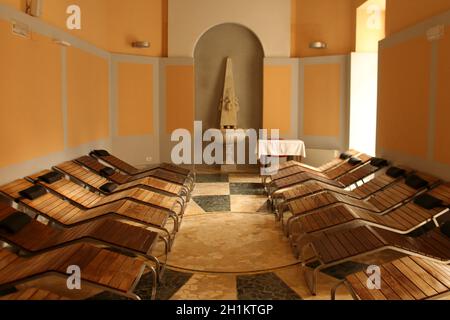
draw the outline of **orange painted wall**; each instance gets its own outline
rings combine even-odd
[[[107,60],[72,47],[67,50],[67,73],[68,117],[68,143],[70,147],[75,147],[93,141],[105,139],[109,136],[109,66]]]
[[[118,104],[119,136],[133,136],[151,134],[153,133],[153,66],[151,65],[124,63],[118,63]]]
[[[61,51],[59,47],[53,45],[49,39],[35,34],[31,40],[13,36],[10,31],[11,26],[8,22],[0,21],[0,75],[0,148],[2,152],[0,159],[0,167],[28,160],[54,152],[60,151],[64,149],[61,103]]]
[[[43,3],[43,7],[41,19],[56,27],[57,27],[73,35],[89,42],[103,49],[108,49],[108,41],[107,36],[108,32],[107,17],[107,5],[109,0],[45,0]],[[66,20],[68,16],[66,13],[67,6],[72,5],[79,5],[81,9],[81,17],[82,21],[81,30],[68,30],[66,26]],[[21,11],[25,11],[25,0],[0,0],[0,2],[11,6]]]
[[[270,130],[271,129],[279,129],[281,135],[290,134],[292,130],[291,125],[291,115],[292,103],[291,99],[292,95],[292,66],[264,66],[264,92],[263,99],[264,103],[263,110],[263,128]]]
[[[43,14],[41,19],[75,36],[101,48],[112,52],[150,56],[167,56],[167,0],[45,0],[43,6]],[[81,7],[82,30],[67,30],[66,25],[67,16],[66,11],[67,7],[73,4]],[[151,42],[151,47],[147,49],[135,49],[131,47],[131,42],[135,40],[145,40]],[[24,11],[24,0],[0,0],[0,3],[8,4],[17,9]]]
[[[44,2],[42,19],[53,25],[66,31],[103,49],[108,49],[108,38],[107,40],[108,29],[107,20],[108,22],[107,9],[107,4],[109,0],[45,0]],[[81,6],[81,30],[68,30],[66,27],[66,21],[68,16],[66,12],[67,7],[72,4]]]
[[[0,0],[1,5],[2,4],[5,4],[13,7],[19,10],[25,10],[25,1],[21,0]]]
[[[194,102],[194,87],[195,83],[194,70],[194,66],[169,65],[165,67],[166,77],[166,133],[171,134],[174,130],[182,128],[187,129],[193,132],[194,116],[195,109]]]
[[[382,148],[403,153],[409,155],[425,158],[427,154],[427,148],[429,112],[429,95],[431,52],[431,45],[423,36],[380,51],[379,99],[378,106],[378,145]]]
[[[167,56],[166,41],[162,38],[168,34],[164,31],[167,27],[166,22],[164,18],[167,13],[165,4],[168,0],[108,0],[108,17],[109,21],[108,26],[108,49],[113,52],[151,56]],[[142,40],[150,41],[151,45],[150,49],[135,49],[131,47],[131,41]]]
[[[406,28],[414,25],[422,21],[444,12],[450,10],[450,0],[387,0],[386,15],[386,35],[390,35],[400,31]]]
[[[338,64],[319,64],[315,65],[306,65],[304,73],[304,117],[303,122],[304,130],[304,134],[310,136],[325,136],[338,137],[340,133],[341,97],[341,66]]]
[[[435,159],[440,162],[450,164],[450,132],[448,124],[450,119],[450,92],[449,88],[450,80],[450,27],[447,27],[446,29],[444,38],[439,42],[438,63],[438,85],[437,98],[436,121],[436,129],[435,136],[436,138]]]
[[[356,4],[355,0],[292,0],[291,53],[291,57],[303,57],[333,55],[348,54],[354,50],[355,44]],[[319,50],[309,49],[309,43],[313,41],[324,41],[328,44],[328,48],[324,50]]]

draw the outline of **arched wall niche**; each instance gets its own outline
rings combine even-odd
[[[235,87],[240,106],[238,117],[238,127],[244,129],[260,129],[262,125],[263,95],[263,80],[264,50],[260,41],[253,31],[244,26],[234,23],[227,23],[213,26],[199,38],[194,51],[195,73],[195,119],[203,122],[203,129],[218,128],[220,120],[219,105],[223,93],[226,64],[227,57],[232,58]]]

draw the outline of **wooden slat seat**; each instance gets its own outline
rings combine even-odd
[[[111,181],[74,162],[65,162],[54,167],[54,169],[67,175],[86,185],[97,192],[107,194],[101,190],[101,187],[106,184],[111,182]],[[119,185],[113,193],[141,188],[171,196],[179,196],[183,195],[182,190],[182,186],[157,179],[148,177],[150,178],[145,178],[131,182]],[[97,161],[94,158],[93,161]]]
[[[443,215],[450,211],[445,207],[428,210],[423,208],[412,202],[410,202],[384,215],[378,215],[362,210],[353,208],[343,205],[322,210],[314,214],[301,216],[293,224],[290,231],[291,239],[294,243],[307,234],[314,235],[337,228],[349,228],[360,223],[373,226],[402,234],[408,234]],[[441,200],[445,203],[450,204],[450,184],[441,185],[427,193]]]
[[[270,198],[275,198],[279,196],[277,194],[281,193],[285,191],[289,188],[292,188],[305,183],[309,181],[316,181],[321,182],[328,185],[339,188],[344,189],[354,184],[375,173],[381,168],[373,166],[369,163],[366,164],[356,167],[354,171],[347,173],[340,177],[335,180],[333,180],[309,173],[304,172],[271,182],[268,186],[267,189]]]
[[[157,233],[147,230],[147,229],[126,224],[114,219],[104,219],[66,229],[58,229],[47,226],[35,220],[30,221],[26,226],[15,234],[11,234],[0,229],[0,239],[5,242],[11,245],[19,248],[23,251],[33,255],[41,253],[77,243],[91,243],[112,248],[143,257],[152,263],[156,263],[156,270],[159,271],[162,267],[159,261],[151,252],[159,237]],[[0,204],[0,221],[16,213],[16,210],[4,204]],[[166,258],[168,248],[166,246]]]
[[[348,160],[344,161],[338,165],[324,172],[319,172],[315,170],[308,169],[307,167],[301,166],[292,166],[278,172],[278,173],[271,176],[271,181],[275,181],[294,175],[301,173],[309,173],[326,179],[333,180],[355,169],[359,166],[368,162],[372,158],[369,156],[364,154],[360,154],[359,156],[363,162],[361,164],[356,166],[349,163]]]
[[[321,270],[350,261],[365,257],[372,254],[388,250],[392,250],[403,254],[422,257],[441,263],[450,264],[450,239],[442,233],[436,228],[421,236],[416,238],[406,236],[378,228],[366,226],[356,228],[337,232],[325,232],[319,237],[310,241],[308,245],[312,247],[320,264],[310,272],[308,271],[304,273],[306,282],[311,290],[312,294],[316,293],[317,274]],[[306,261],[303,256],[301,261]]]
[[[306,172],[319,175],[323,177],[329,178],[328,174],[332,175],[337,174],[343,169],[338,169],[344,166],[343,170],[346,170],[349,168],[348,159],[342,160],[344,159],[336,158],[327,163],[322,166],[318,167],[313,167],[294,161],[289,161],[283,164],[279,165],[277,173],[273,174],[269,177],[271,181],[280,179],[285,178],[291,175]],[[353,150],[346,152],[350,155],[355,156],[361,155],[365,158],[367,156]]]
[[[279,214],[282,215],[284,210],[289,210],[292,214],[290,221],[295,220],[299,216],[307,214],[313,214],[329,207],[344,204],[351,207],[360,208],[370,212],[381,214],[401,204],[411,200],[416,196],[422,193],[432,186],[439,182],[439,180],[426,174],[416,173],[416,175],[428,182],[428,186],[417,190],[407,185],[404,179],[400,179],[375,193],[369,198],[365,200],[356,199],[343,194],[330,191],[327,190],[313,195],[297,199],[286,203],[284,207],[280,210]]]
[[[165,211],[157,208],[144,205],[127,200],[123,200],[93,209],[83,209],[51,193],[49,193],[33,201],[26,199],[20,197],[19,192],[33,186],[31,182],[21,179],[0,187],[0,192],[10,199],[16,201],[23,206],[39,215],[44,217],[65,227],[70,227],[87,223],[100,219],[112,218],[128,220],[162,231],[167,241],[171,241],[177,229],[168,230],[166,226],[170,215]]]
[[[378,289],[368,288],[367,284],[371,276],[364,271],[348,276],[343,283],[350,289],[353,297],[359,300],[408,300],[406,301],[441,299],[450,295],[450,266],[427,260],[423,258],[409,256],[382,265],[380,266],[381,276],[381,287]],[[335,299],[336,287],[332,292],[332,299]]]
[[[90,191],[75,183],[66,179],[62,179],[54,183],[50,184],[40,181],[39,177],[50,172],[50,170],[45,170],[27,178],[41,185],[64,198],[69,200],[81,206],[86,209],[98,208],[105,205],[111,204],[117,201],[124,200],[138,201],[138,202],[164,210],[168,211],[179,219],[181,218],[184,212],[184,207],[178,198],[163,195],[147,190],[141,188],[122,191],[108,196],[100,195]]]
[[[339,188],[317,181],[308,181],[293,188],[285,191],[279,194],[280,201],[288,202],[325,191],[329,191],[347,196],[356,199],[364,200],[373,194],[385,188],[398,180],[391,177],[383,173],[373,179],[350,191],[345,189]]]
[[[78,266],[81,270],[81,279],[82,285],[92,285],[98,288],[112,292],[129,298],[138,299],[140,298],[133,292],[146,267],[143,261],[85,244],[79,244],[59,249],[29,258],[22,258],[11,252],[6,249],[0,249],[0,288],[8,288],[28,283],[29,281],[50,276],[57,276],[67,279],[67,271],[69,266]]]
[[[34,288],[29,288],[11,294],[0,297],[0,301],[57,301],[70,300],[57,294],[49,292],[50,291]]]
[[[143,177],[139,177],[133,176],[116,171],[113,175],[109,177],[112,181],[116,183],[121,184],[131,183],[135,181],[144,182],[146,178],[150,178],[160,180],[174,184],[178,185],[180,188],[185,187],[191,191],[188,186],[191,182],[187,178],[183,176],[179,176],[175,173],[164,171],[158,169],[154,169],[147,174]],[[106,166],[97,159],[89,156],[85,156],[77,159],[75,161],[99,174],[102,169],[109,168]]]
[[[192,186],[195,178],[195,172],[170,164],[165,163],[163,164],[154,166],[148,169],[139,170],[133,166],[122,160],[112,155],[104,156],[98,156],[93,151],[90,155],[102,161],[124,173],[135,178],[139,178],[151,176],[165,180],[183,185],[188,181],[190,181],[191,187],[190,189],[192,190]]]

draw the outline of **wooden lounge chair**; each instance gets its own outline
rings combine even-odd
[[[401,234],[409,234],[415,231],[429,223],[434,221],[437,226],[437,219],[449,213],[450,197],[450,184],[440,185],[426,194],[440,200],[442,204],[435,207],[424,208],[414,202],[410,202],[384,215],[378,215],[362,210],[358,210],[345,206],[335,207],[319,211],[317,213],[300,217],[293,224],[290,233],[290,238],[294,249],[298,249],[298,247],[307,240],[304,238],[313,239],[325,232],[334,232],[343,229],[355,228],[359,225],[365,225],[372,226]]]
[[[94,157],[109,165],[130,176],[132,176],[138,179],[139,178],[158,175],[157,177],[164,179],[175,179],[172,177],[184,178],[183,185],[187,179],[191,191],[195,182],[195,172],[175,165],[166,163],[154,166],[144,170],[140,170],[120,159],[112,155],[108,152],[104,150],[95,150],[90,153],[90,156]],[[172,172],[172,175],[167,174]]]
[[[152,178],[145,178],[141,179],[145,184],[139,182],[139,180],[125,185],[118,185],[80,165],[74,162],[69,161],[55,166],[53,169],[66,175],[76,182],[88,188],[92,191],[105,195],[117,194],[119,192],[134,190],[141,188],[144,189],[171,197],[177,197],[182,203],[184,208],[186,204],[187,193],[185,197],[178,195],[182,190],[181,186]]]
[[[316,174],[322,177],[333,179],[351,170],[355,169],[355,165],[350,164],[349,161],[352,157],[361,157],[362,163],[357,165],[364,164],[372,158],[364,154],[355,152],[350,152],[346,158],[339,158],[335,159],[329,163],[320,168],[316,168],[305,165],[294,161],[290,161],[286,163],[281,165],[276,172],[271,175],[263,176],[263,184],[266,185],[271,182],[277,180],[285,178],[296,174],[303,173],[307,173]]]
[[[154,269],[158,278],[164,267],[168,252],[167,246],[165,252],[165,260],[163,264],[151,252],[158,240],[159,234],[140,227],[138,227],[123,223],[114,219],[103,219],[79,226],[67,229],[58,229],[50,227],[30,218],[30,221],[13,233],[3,230],[0,226],[0,240],[27,253],[27,257],[39,254],[78,243],[90,243],[101,247],[110,248],[121,251],[125,254],[138,256],[143,258],[151,264],[156,265]],[[10,219],[20,213],[11,207],[5,204],[0,204],[0,222],[6,219]]]
[[[362,200],[366,200],[375,193],[383,190],[401,179],[403,179],[406,174],[412,174],[413,172],[408,169],[398,168],[400,170],[405,170],[403,174],[394,176],[389,174],[389,171],[378,172],[373,179],[366,181],[362,180],[362,183],[353,190],[349,190],[329,185],[319,181],[307,181],[283,192],[276,194],[273,200],[274,209],[277,214],[285,209],[288,203],[295,200],[314,195],[327,191],[346,196],[355,199]]]
[[[315,267],[312,271],[305,270],[304,274],[306,282],[312,294],[316,294],[317,275],[321,270],[347,262],[356,260],[370,255],[376,253],[391,250],[407,255],[422,257],[426,257],[433,261],[446,264],[450,263],[450,239],[442,233],[438,228],[434,229],[423,235],[415,238],[395,233],[378,228],[367,226],[363,226],[358,228],[337,232],[323,233],[322,236],[302,246],[301,255],[301,261],[305,267],[308,261],[315,261],[319,262],[319,266]],[[313,250],[315,257],[307,260],[305,257],[305,249],[309,247]]]
[[[415,173],[405,180],[400,180],[377,192],[366,200],[355,199],[341,194],[328,191],[299,199],[286,203],[286,206],[281,209],[279,213],[283,222],[283,214],[287,209],[292,214],[287,223],[287,227],[288,235],[292,225],[300,216],[311,215],[333,207],[345,207],[345,209],[353,210],[357,213],[360,208],[365,213],[376,213],[380,215],[386,213],[390,210],[411,200],[418,195],[425,192],[439,183],[438,179],[422,173]],[[415,187],[408,185],[410,178],[423,180],[423,184]]]
[[[188,187],[176,183],[172,183],[158,178],[151,177],[147,177],[136,180],[115,170],[114,173],[108,174],[104,171],[109,169],[95,158],[87,156],[83,156],[74,160],[78,164],[105,178],[118,185],[118,190],[124,190],[136,187],[137,186],[142,186],[158,192],[167,193],[165,194],[183,197],[187,203],[190,199],[190,191]]]
[[[359,166],[355,169],[333,180],[317,175],[303,172],[289,177],[273,181],[269,184],[267,189],[270,201],[278,196],[277,194],[304,183],[308,181],[317,181],[339,188],[347,188],[368,177],[380,170],[380,167],[374,166],[367,162],[366,164]]]
[[[52,293],[48,291],[35,288],[30,288],[19,291],[0,297],[0,301],[57,301],[70,300],[57,294]]]
[[[191,176],[195,174],[195,172],[181,167],[176,165],[165,163],[155,165],[151,168],[141,170],[112,155],[106,150],[94,150],[89,154],[92,156],[100,159],[108,163],[114,167],[130,175],[138,175],[152,170],[155,168],[162,168],[165,170],[169,171],[186,176]]]
[[[324,172],[318,172],[314,170],[309,170],[301,166],[293,166],[283,170],[271,176],[271,182],[282,179],[301,173],[309,173],[327,179],[333,180],[355,169],[359,166],[363,165],[369,162],[373,158],[364,154],[358,155],[359,162],[355,164],[350,162],[350,159],[345,161],[334,167]]]
[[[127,200],[134,201],[166,211],[177,220],[177,231],[184,213],[184,203],[180,199],[155,193],[141,188],[123,191],[119,192],[115,194],[106,196],[97,194],[88,190],[77,184],[64,178],[52,183],[46,183],[40,178],[52,172],[49,170],[45,170],[37,174],[27,177],[28,180],[40,185],[57,194],[61,197],[70,201],[86,209],[98,208],[121,200]]]
[[[169,230],[167,225],[168,219],[173,218],[166,212],[162,210],[137,203],[127,200],[123,200],[104,206],[93,209],[83,209],[51,193],[47,193],[41,197],[34,200],[27,199],[20,196],[20,192],[34,186],[34,184],[24,179],[20,179],[0,187],[0,193],[10,200],[15,202],[28,211],[30,211],[36,215],[41,216],[65,228],[78,226],[109,218],[127,220],[157,231],[163,235],[162,239],[170,249],[176,233],[176,222],[174,218],[174,227]]]
[[[298,166],[302,167],[309,171],[319,172],[320,173],[324,173],[329,170],[334,168],[347,161],[351,157],[356,156],[361,153],[355,150],[349,150],[340,154],[340,156],[333,159],[325,164],[318,167],[314,167],[295,161],[288,161],[279,165],[278,171],[282,171],[286,169],[291,167]]]
[[[26,284],[32,281],[49,277],[58,277],[66,281],[68,277],[67,271],[69,266],[78,266],[81,270],[81,285],[96,288],[104,291],[108,291],[121,296],[137,300],[141,299],[134,291],[145,270],[149,267],[142,261],[116,253],[85,244],[78,244],[38,255],[30,258],[24,258],[17,255],[6,249],[0,249],[0,290],[15,287]],[[153,290],[152,296],[153,300],[157,291]],[[153,278],[153,286],[155,286],[157,279]]]
[[[380,266],[381,278],[381,285],[380,289],[369,289],[367,284],[371,280],[369,275],[365,272],[361,272],[351,275],[332,289],[331,296],[332,300],[336,300],[336,291],[340,286],[345,285],[355,300],[404,300],[408,301],[427,300],[437,300],[445,298],[450,295],[450,266],[439,263],[418,257],[409,256],[382,265]]]

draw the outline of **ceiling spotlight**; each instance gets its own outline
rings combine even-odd
[[[132,48],[137,48],[141,49],[150,48],[150,43],[147,41],[136,41],[132,42]]]
[[[314,49],[325,49],[327,48],[327,44],[325,42],[319,41],[315,41],[317,42],[312,42],[309,44],[309,48]]]

